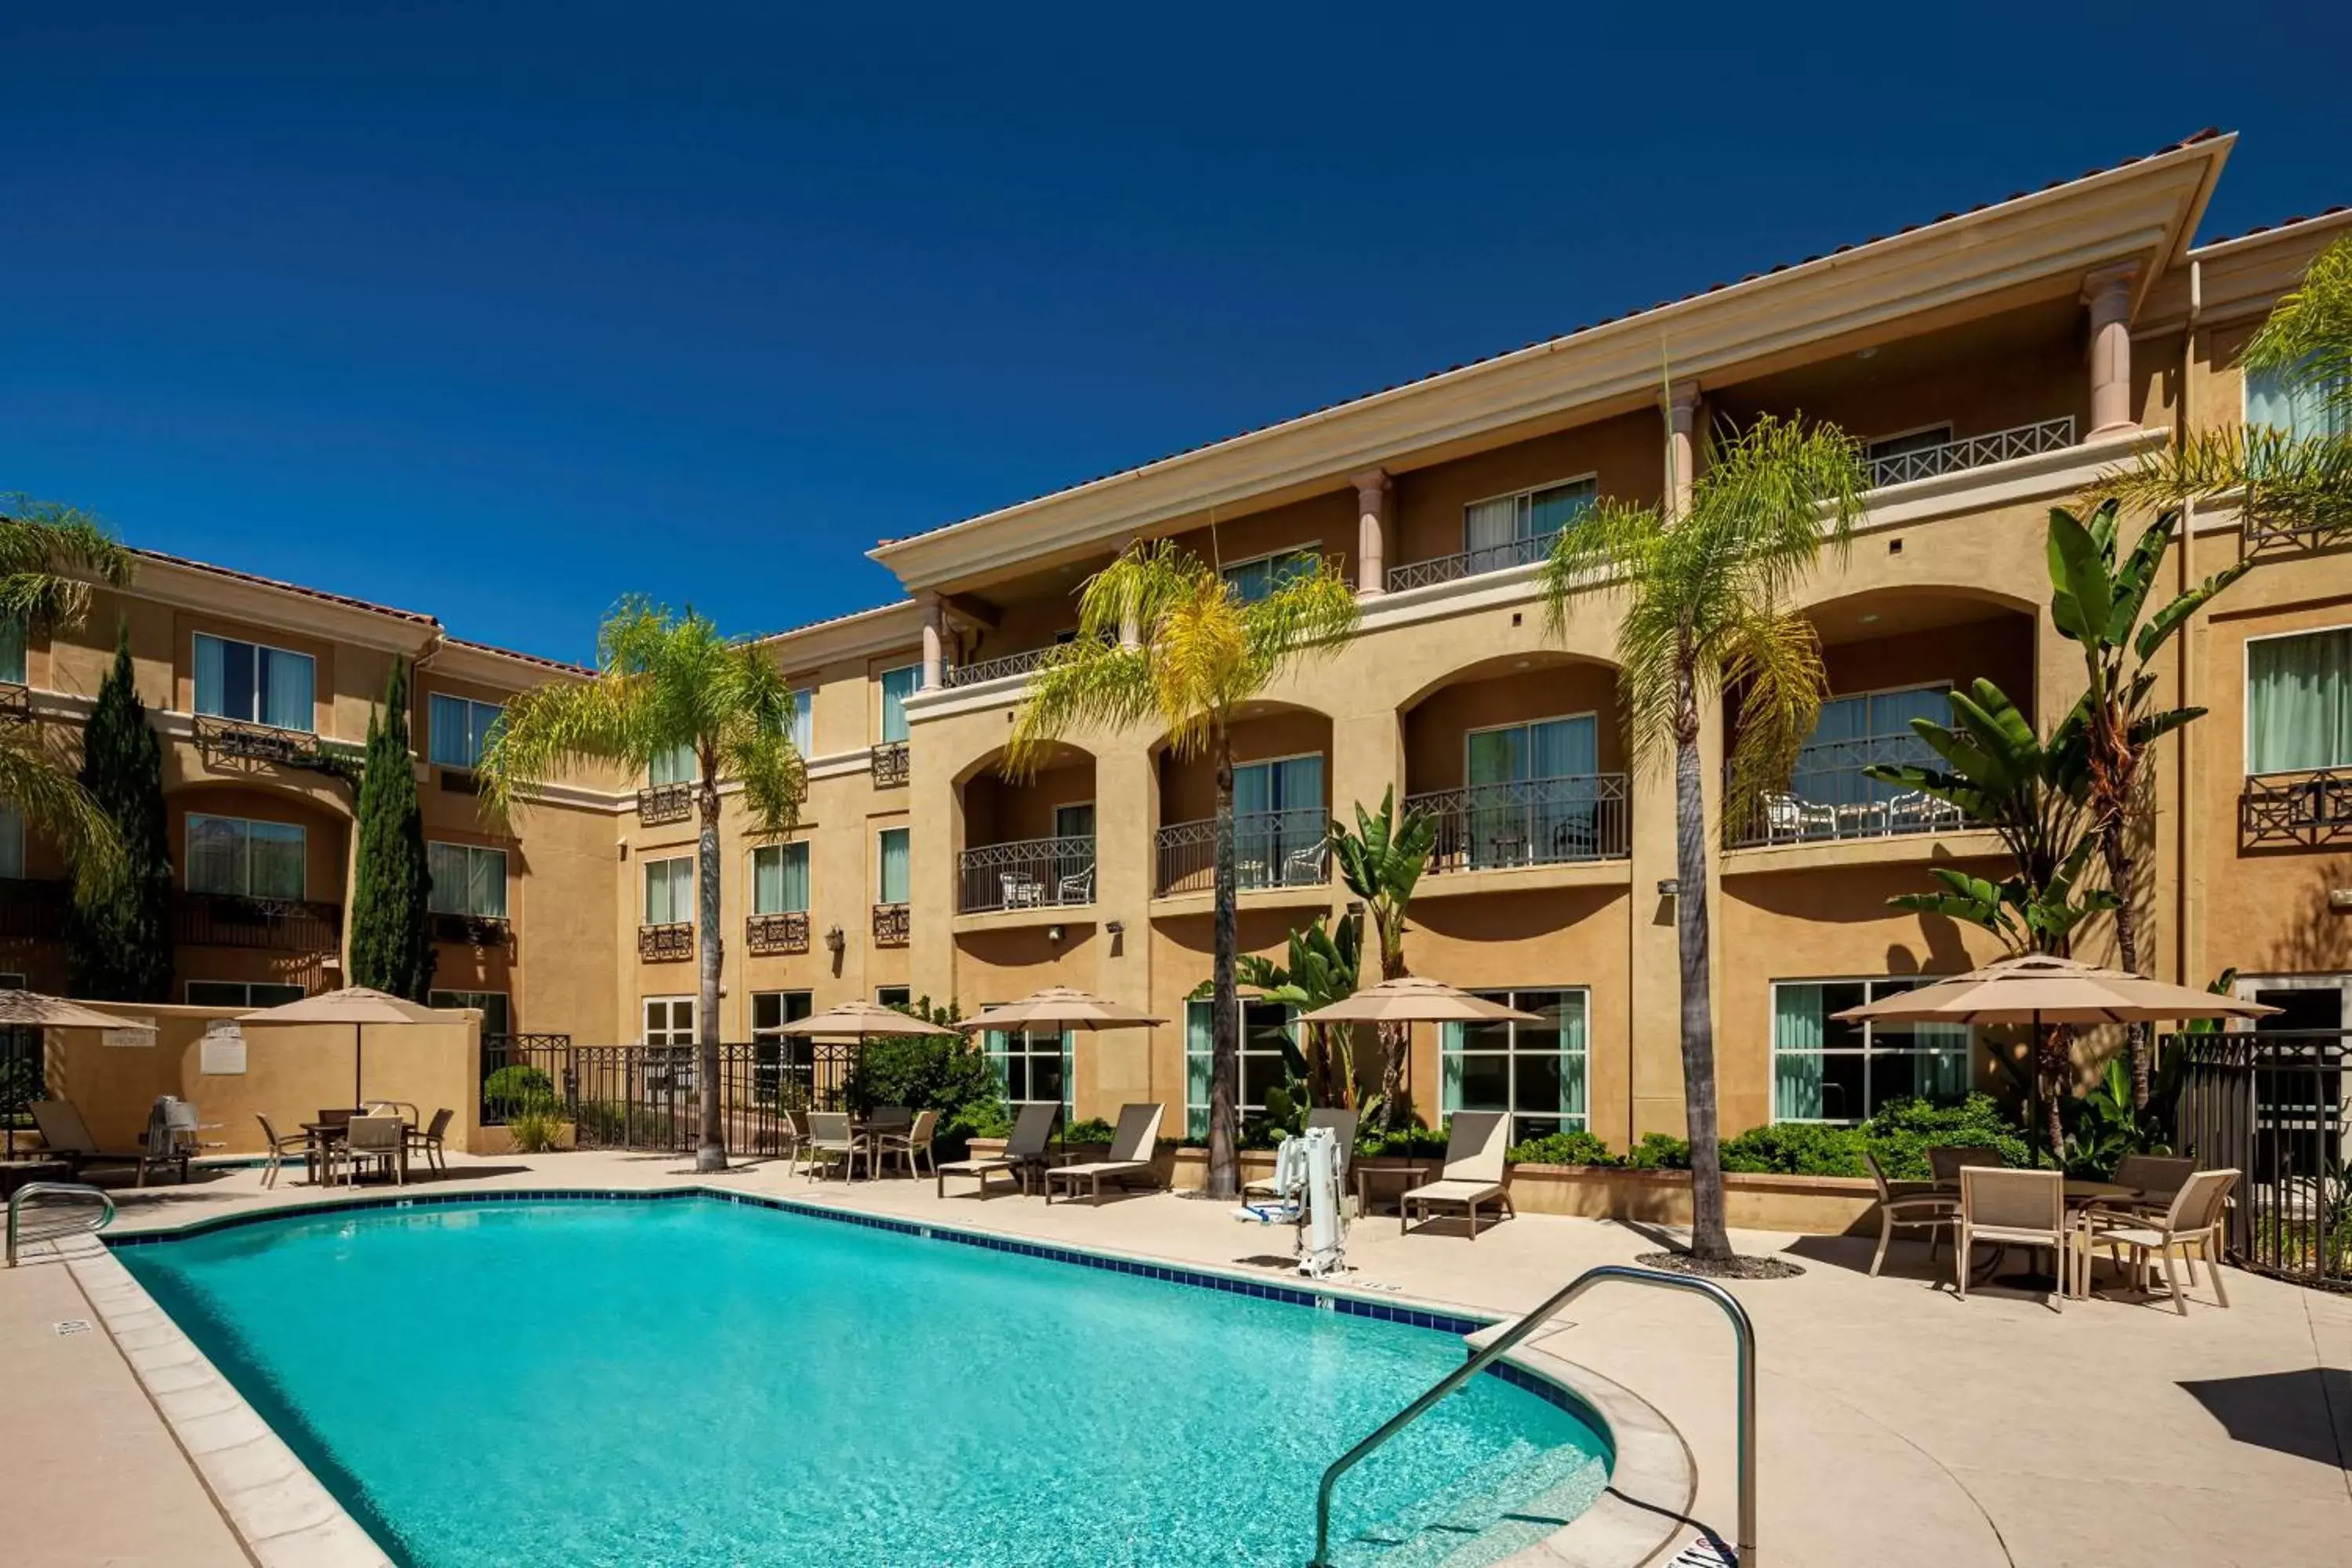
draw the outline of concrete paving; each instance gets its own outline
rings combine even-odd
[[[2056,1310],[2042,1299],[1994,1286],[1960,1301],[1931,1284],[1919,1244],[1899,1243],[1885,1277],[1870,1279],[1865,1242],[1741,1233],[1742,1250],[1784,1252],[1807,1268],[1801,1279],[1733,1286],[1757,1323],[1760,1350],[1761,1562],[1823,1568],[1899,1565],[2251,1564],[2341,1561],[2352,1523],[2352,1300],[2231,1271],[2228,1310],[2215,1307],[2210,1279],[2193,1291],[2188,1318],[2116,1288]],[[0,1279],[0,1384],[12,1428],[44,1432],[45,1497],[18,1507],[23,1479],[0,1466],[0,1515],[9,1519],[10,1561],[57,1564],[144,1562],[118,1541],[132,1512],[62,1501],[136,1495],[184,1515],[203,1512],[204,1490],[103,1335],[85,1337],[65,1356],[31,1331],[72,1304],[63,1270],[29,1267]],[[1277,1271],[1289,1232],[1235,1224],[1219,1205],[1162,1194],[1105,1201],[1099,1208],[1011,1197],[934,1196],[930,1182],[813,1183],[768,1163],[709,1179],[716,1184],[1181,1261]],[[1539,1341],[1545,1350],[1612,1376],[1658,1406],[1682,1431],[1699,1469],[1698,1524],[1732,1537],[1732,1341],[1719,1313],[1702,1300],[1603,1287]],[[1350,1234],[1351,1286],[1491,1312],[1522,1312],[1585,1267],[1656,1249],[1657,1238],[1615,1224],[1528,1215],[1467,1238],[1441,1226],[1401,1237],[1393,1217],[1360,1220]],[[678,1157],[583,1152],[526,1159],[464,1160],[415,1191],[515,1186],[649,1187],[695,1180]],[[265,1193],[250,1170],[118,1195],[123,1231],[320,1197],[295,1176]],[[194,1522],[170,1538],[173,1563],[207,1563]],[[39,1421],[27,1428],[18,1390],[37,1384]]]

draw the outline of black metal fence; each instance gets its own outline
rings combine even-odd
[[[19,1134],[32,1130],[31,1102],[46,1098],[46,1069],[44,1031],[37,1027],[15,1026],[0,1028],[0,1142],[8,1156],[14,1157]]]
[[[528,1110],[550,1110],[572,1125],[575,1147],[690,1152],[700,1143],[700,1046],[687,1044],[576,1046],[561,1035],[484,1036],[482,1121],[496,1126]],[[718,1072],[721,1139],[731,1154],[766,1154],[782,1151],[784,1114],[794,1109],[838,1109],[845,1101],[855,1055],[846,1045],[776,1037],[719,1045]],[[495,1076],[506,1068],[533,1069],[531,1075]]]
[[[2330,1289],[2352,1289],[2352,1169],[2347,1162],[2347,1075],[2352,1065],[2352,1032],[2265,1031],[2175,1036],[2168,1046],[2179,1051],[2181,1073],[2176,1134],[2179,1149],[2206,1168],[2234,1168],[2243,1173],[2230,1215],[2229,1251],[2249,1267]]]

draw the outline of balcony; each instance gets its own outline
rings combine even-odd
[[[959,856],[959,913],[976,913],[1022,909],[1090,905],[1095,899],[1096,842],[1092,835],[1042,838],[991,845],[961,851]]]
[[[909,906],[904,903],[876,904],[872,910],[872,941],[876,947],[903,947],[908,944],[910,938]]]
[[[2074,446],[2074,419],[2070,416],[1871,458],[1867,461],[1872,489],[1947,475],[2011,459],[2058,451]]]
[[[428,915],[428,931],[431,941],[481,948],[508,949],[513,942],[513,926],[509,919],[437,910]]]
[[[695,955],[695,928],[691,921],[641,925],[638,931],[637,947],[640,959],[645,962],[657,963],[687,961]]]
[[[194,892],[178,894],[173,905],[173,940],[179,944],[250,949],[310,954],[329,954],[340,952],[341,911],[340,904],[314,900],[269,899]]]
[[[1549,555],[1558,533],[1552,532],[1512,541],[1507,543],[1394,566],[1387,573],[1387,588],[1392,592],[1445,583],[1538,563]]]
[[[1921,792],[1906,791],[1867,778],[1864,769],[1874,764],[1943,765],[1930,747],[1917,734],[1908,731],[1812,742],[1802,750],[1787,790],[1763,793],[1742,817],[1726,820],[1726,837],[1730,847],[1824,842],[1953,831],[1967,826],[1958,807]]]
[[[64,924],[70,903],[69,885],[62,880],[32,879],[10,878],[0,879],[0,940],[62,940],[65,933]]]
[[[342,763],[357,761],[357,753],[345,747],[331,747],[315,733],[215,717],[198,716],[193,721],[193,737],[202,758],[210,766],[225,760],[252,761],[300,769],[328,770]]]
[[[1430,871],[1443,873],[1561,864],[1623,858],[1629,853],[1628,793],[1624,773],[1607,773],[1491,783],[1406,797],[1406,807],[1430,815],[1437,830]]]
[[[2241,844],[2246,847],[2313,847],[2352,842],[2352,771],[2316,770],[2294,773],[2249,776],[2244,781],[2239,802]]]
[[[944,685],[949,688],[965,687],[1030,673],[1052,650],[1049,647],[1003,656],[949,668],[944,675]]]
[[[905,740],[875,745],[870,752],[870,771],[873,786],[878,788],[905,787],[909,781],[909,745]]]
[[[691,816],[694,786],[688,783],[675,783],[642,788],[637,792],[636,809],[640,825],[648,826],[686,820]]]
[[[749,953],[757,956],[805,953],[810,942],[810,920],[807,911],[754,913],[746,918],[746,947]]]
[[[1237,889],[1322,886],[1328,882],[1328,816],[1319,808],[1236,815],[1233,821]],[[1213,891],[1215,821],[1209,819],[1162,826],[1156,834],[1157,896],[1169,897]]]

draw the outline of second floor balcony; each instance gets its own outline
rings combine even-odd
[[[1869,777],[1865,770],[1875,764],[1941,765],[1941,761],[1917,734],[1907,731],[1813,742],[1803,749],[1786,789],[1760,793],[1750,810],[1725,824],[1727,845],[1741,847],[1867,838],[1950,831],[1966,826],[1958,808],[1925,792],[1907,790]]]
[[[805,953],[810,948],[810,918],[805,910],[780,912],[750,914],[746,919],[746,949],[753,956]]]
[[[176,896],[172,908],[173,942],[190,945],[240,948],[310,954],[327,954],[340,952],[342,911],[339,904],[318,900],[265,898],[185,891]]]
[[[977,913],[1031,908],[1056,908],[1091,905],[1096,896],[1096,842],[1092,834],[1041,838],[983,846],[959,852],[959,913]]]
[[[1323,808],[1235,814],[1233,828],[1237,889],[1245,890],[1271,888],[1323,886],[1329,882],[1328,818]],[[1163,898],[1213,891],[1216,823],[1213,818],[1162,826],[1156,835],[1156,895]]]
[[[944,671],[943,683],[948,688],[966,687],[1029,673],[1052,652],[1052,647],[1040,647],[950,667]]]
[[[1628,793],[1624,773],[1601,773],[1487,783],[1407,797],[1406,807],[1430,816],[1437,831],[1429,869],[1439,873],[1564,864],[1623,858],[1629,851]]]

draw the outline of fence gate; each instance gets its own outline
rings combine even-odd
[[[2178,1036],[2172,1043],[2182,1055],[2177,1133],[2182,1151],[2206,1168],[2235,1168],[2243,1173],[2229,1219],[2229,1251],[2247,1266],[2310,1284],[2352,1289],[2352,1167],[2347,1167],[2347,1068],[2352,1066],[2352,1032],[2281,1031]]]

